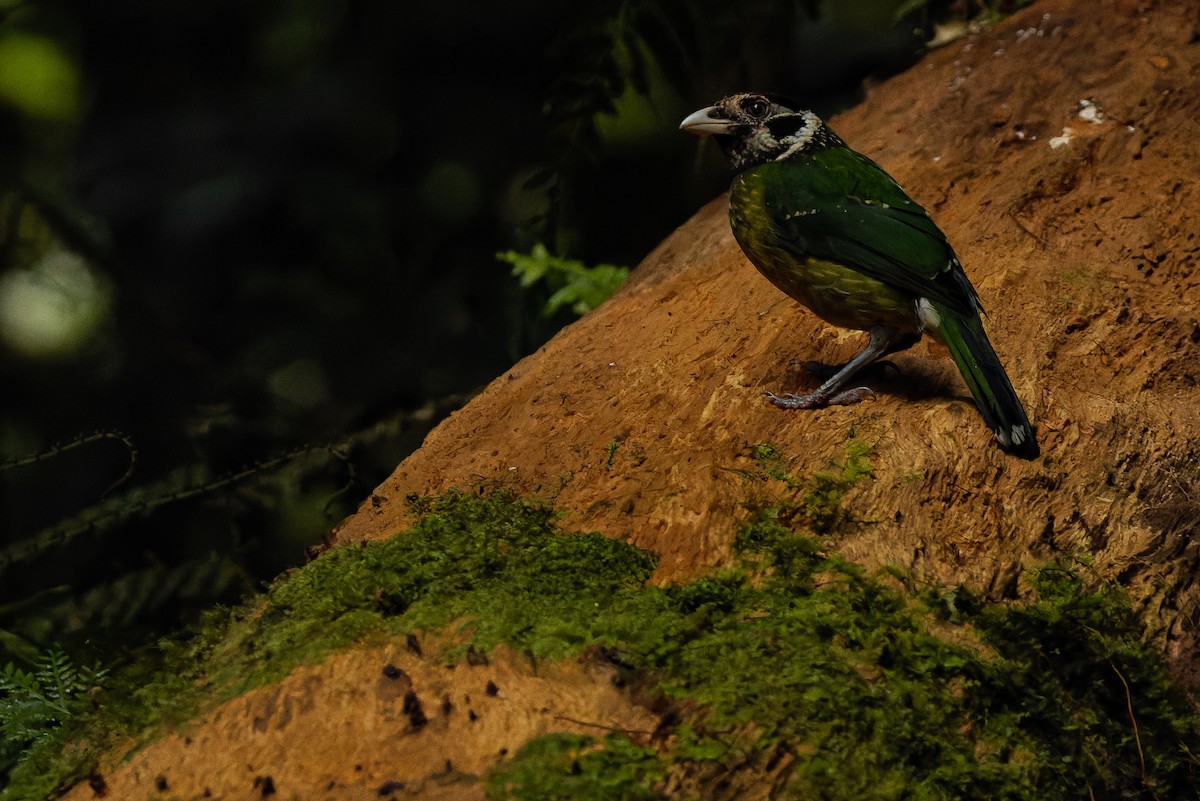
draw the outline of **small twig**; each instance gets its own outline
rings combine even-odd
[[[109,440],[118,442],[125,446],[128,456],[128,464],[126,470],[99,495],[103,499],[131,478],[135,470],[138,452],[131,437],[117,429],[106,429],[84,435],[80,435],[70,440],[58,442],[43,450],[21,457],[11,458],[0,462],[0,471],[37,464],[82,446],[102,440]]]
[[[564,721],[586,727],[601,729],[602,730],[624,734],[631,734],[647,736],[651,736],[654,732],[626,728],[617,726],[612,726],[590,721],[581,720],[563,715],[556,715],[554,719]]]
[[[353,489],[357,479],[357,471],[354,463],[342,449],[334,445],[330,445],[325,448],[329,454],[344,466],[347,476],[343,485],[331,495],[327,499],[322,511],[327,517],[331,515],[335,503]]]
[[[1046,247],[1048,243],[1044,237],[1035,232],[1024,222],[1016,211],[1009,211],[1008,215],[1013,221],[1024,233],[1037,242],[1043,247]]]
[[[128,463],[125,473],[112,482],[99,497],[104,498],[124,484],[133,476],[137,463],[138,451],[132,440],[128,435],[116,430],[99,432],[99,435],[105,438],[117,440],[127,447]]]
[[[1132,727],[1139,756],[1142,782],[1143,786],[1148,786],[1145,760],[1138,728],[1136,721],[1129,684],[1110,658],[1109,661],[1110,666],[1121,682],[1125,691],[1127,703],[1127,710]]]

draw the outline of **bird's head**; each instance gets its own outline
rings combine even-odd
[[[700,136],[713,136],[736,172],[766,161],[781,160],[812,146],[824,146],[832,143],[831,138],[836,139],[817,115],[775,95],[754,93],[741,93],[726,97],[714,105],[695,112],[683,120],[679,129]]]

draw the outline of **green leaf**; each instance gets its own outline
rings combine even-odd
[[[9,103],[31,117],[61,120],[71,118],[78,113],[79,77],[76,67],[56,42],[44,37],[20,32],[10,31],[0,37],[0,103]]]
[[[597,307],[621,285],[629,274],[629,268],[606,264],[589,267],[580,261],[551,255],[545,246],[539,242],[528,254],[511,251],[496,253],[497,259],[513,265],[512,274],[518,278],[522,287],[527,289],[542,281],[552,293],[542,308],[543,316],[550,316],[567,305],[579,317]]]

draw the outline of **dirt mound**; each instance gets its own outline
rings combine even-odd
[[[265,799],[364,798],[484,799],[478,776],[530,739],[551,732],[595,733],[610,728],[651,731],[658,719],[612,686],[612,667],[590,661],[532,666],[526,658],[501,648],[473,664],[444,667],[403,645],[362,645],[317,665],[300,668],[275,686],[247,694],[200,718],[188,730],[165,735],[103,780],[110,798],[160,797],[169,798]],[[93,789],[81,784],[67,798],[92,798]]]
[[[782,411],[763,401],[763,390],[794,390],[813,380],[793,360],[842,361],[860,348],[862,334],[831,329],[770,286],[741,255],[729,231],[723,198],[711,203],[653,252],[616,296],[516,366],[438,427],[336,534],[337,543],[392,536],[410,521],[406,496],[497,483],[550,499],[568,514],[563,526],[623,538],[658,554],[661,581],[691,576],[729,562],[733,537],[757,488],[755,445],[772,442],[793,476],[804,477],[846,462],[853,443],[865,443],[873,475],[848,490],[834,538],[840,551],[865,565],[898,564],[944,583],[964,581],[996,598],[1017,592],[1016,577],[1033,564],[1076,553],[1129,588],[1182,672],[1196,654],[1200,564],[1200,331],[1195,143],[1200,140],[1200,21],[1194,4],[1045,0],[987,32],[953,43],[873,90],[865,103],[831,122],[844,139],[882,164],[933,214],[956,248],[983,301],[993,342],[1039,430],[1043,456],[1026,463],[996,448],[947,355],[925,344],[893,358],[896,367],[873,377],[876,401],[803,413]],[[256,776],[270,776],[278,798],[363,798],[393,779],[426,797],[458,797],[439,783],[452,770],[482,771],[521,738],[575,720],[601,720],[639,729],[654,721],[576,664],[538,682],[518,658],[505,659],[498,701],[468,665],[438,673],[400,652],[365,646],[225,705],[197,722],[193,731],[154,743],[105,778],[118,797],[148,797],[160,766],[189,765],[170,774],[170,794],[193,798],[220,786],[226,798],[267,796]],[[459,695],[474,701],[547,711],[507,733],[474,740]],[[432,723],[417,730],[371,696],[392,689],[380,671],[389,662],[412,682]],[[455,714],[440,716],[441,695],[450,696]],[[82,785],[70,798],[93,795]]]
[[[661,555],[660,578],[680,578],[725,562],[748,493],[753,445],[770,441],[791,459],[790,473],[805,477],[844,460],[848,440],[869,443],[875,478],[852,489],[838,547],[867,564],[897,563],[944,582],[964,581],[1003,595],[1025,567],[1066,552],[1088,555],[1101,575],[1120,578],[1149,609],[1177,647],[1192,650],[1200,550],[1191,540],[1197,531],[1200,333],[1195,147],[1200,96],[1196,9],[1112,1],[1102,5],[1043,1],[987,33],[952,44],[870,92],[866,102],[831,122],[844,139],[886,167],[949,235],[982,298],[991,336],[1040,432],[1043,457],[1026,464],[995,448],[947,354],[925,343],[892,359],[899,370],[874,377],[877,401],[804,413],[782,411],[763,401],[763,390],[793,390],[810,381],[795,360],[843,361],[860,349],[864,335],[831,328],[770,286],[742,256],[729,231],[723,198],[713,202],[650,254],[618,295],[491,384],[482,395],[441,425],[337,534],[338,543],[391,535],[407,523],[405,497],[488,481],[551,498],[570,514],[566,525],[626,539]]]

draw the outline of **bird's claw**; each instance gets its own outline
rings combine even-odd
[[[802,395],[788,394],[778,395],[767,390],[764,395],[771,403],[781,408],[788,409],[801,409],[814,408],[821,405],[820,401],[812,395]]]
[[[868,387],[864,386],[854,388],[842,391],[832,396],[827,402],[828,405],[849,405],[857,403],[868,397],[874,399],[877,397],[875,392]]]

